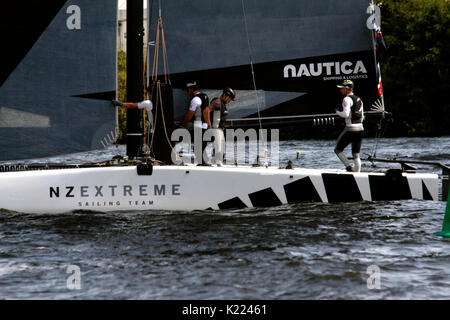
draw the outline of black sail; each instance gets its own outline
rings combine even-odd
[[[115,139],[117,126],[116,111],[109,102],[116,97],[117,0],[75,1],[53,1],[49,2],[21,1],[14,4],[5,4],[1,11],[8,17],[2,29],[8,48],[6,57],[1,59],[0,98],[0,160],[10,160],[47,157],[102,148]]]
[[[237,1],[205,0],[166,0],[161,2],[163,16],[165,23],[165,34],[168,51],[169,73],[174,89],[175,120],[181,120],[188,106],[188,99],[182,89],[186,82],[196,80],[203,91],[211,95],[218,95],[224,87],[231,87],[238,92],[236,101],[230,104],[228,119],[255,118],[258,114],[258,107],[263,118],[335,113],[334,109],[340,97],[335,85],[345,79],[352,79],[355,83],[355,90],[368,107],[378,99],[375,61],[371,30],[366,26],[370,15],[366,13],[370,4],[369,0],[351,0],[345,1],[323,0],[312,1],[308,0],[272,1],[251,0]],[[158,15],[158,5],[149,6],[149,17]],[[150,23],[150,42],[157,24],[154,18]],[[253,82],[251,64],[253,64],[255,83]]]

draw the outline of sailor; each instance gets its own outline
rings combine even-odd
[[[213,128],[215,129],[219,128],[223,130],[225,121],[228,114],[226,105],[235,100],[235,95],[234,91],[230,88],[225,88],[219,98],[216,97],[212,99],[209,105],[203,112],[203,116],[209,128]]]
[[[149,136],[152,131],[153,121],[153,115],[152,113],[153,105],[151,100],[152,98],[151,88],[149,86],[147,89],[147,99],[137,103],[133,102],[122,102],[115,100],[111,101],[113,105],[127,109],[137,109],[141,110],[145,108],[147,116],[146,124],[146,128],[148,128],[147,133],[147,142],[143,146],[143,152],[149,152],[148,140],[150,142]]]
[[[345,80],[343,83],[337,86],[340,90],[340,92],[344,98],[342,104],[342,111],[336,109],[336,114],[345,119],[346,126],[340,135],[337,140],[336,146],[334,151],[345,166],[347,171],[360,172],[361,168],[360,151],[364,132],[363,123],[364,118],[363,103],[361,99],[353,93],[354,85],[353,81],[349,80]],[[352,167],[349,162],[343,151],[351,143],[352,147],[352,152],[354,160],[354,166]]]
[[[203,135],[204,131],[208,129],[208,125],[203,117],[203,112],[205,108],[209,105],[209,97],[204,93],[200,93],[197,83],[194,80],[193,82],[187,83],[185,88],[188,95],[190,99],[190,104],[187,112],[182,122],[182,126],[183,126],[191,131],[191,137],[194,144],[194,151],[198,164],[201,165],[207,143],[208,142],[203,140]],[[191,124],[193,120],[193,125]]]
[[[235,100],[235,95],[234,91],[230,88],[225,88],[219,98],[216,97],[212,99],[208,107],[204,109],[203,113],[203,117],[211,130],[213,130],[213,136],[215,137],[214,144],[214,155],[215,161],[218,166],[222,166],[225,146],[224,125],[228,113],[226,105]]]
[[[152,113],[153,105],[151,100],[152,96],[152,94],[150,88],[148,88],[147,91],[147,99],[137,103],[133,102],[122,102],[115,100],[112,101],[112,105],[120,107],[127,109],[145,109],[147,113],[147,118],[151,125],[153,122],[153,117]]]
[[[209,104],[209,99],[207,95],[200,92],[197,84],[194,80],[194,82],[187,83],[185,88],[188,95],[190,99],[190,105],[182,123],[186,127],[190,127],[189,123],[193,121],[193,125],[198,128],[207,129],[207,124],[202,117],[203,111]]]

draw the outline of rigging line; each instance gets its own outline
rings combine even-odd
[[[164,55],[165,67],[166,77],[167,78],[166,82],[170,83],[170,71],[168,59],[167,50],[165,42],[164,33],[164,29],[162,32],[164,47]]]
[[[375,146],[372,153],[372,158],[376,158],[376,154],[378,146],[379,139],[380,139],[385,136],[386,131],[388,126],[391,121],[389,120],[386,121],[383,129],[382,123],[383,125],[383,119],[381,119],[379,129],[377,130],[377,134]]]
[[[167,71],[167,63],[166,59],[167,59],[165,39],[162,19],[160,16],[161,22],[161,33],[162,41],[163,59],[164,72],[165,80],[166,85],[167,83],[167,76],[168,78]]]
[[[162,34],[162,39],[161,39],[163,43],[163,48],[164,46],[164,40],[162,24],[162,11],[161,0],[158,0],[158,8],[159,10],[158,15],[159,13],[158,20],[158,35],[160,29]],[[156,67],[156,75],[154,76],[157,76],[158,69],[159,63]],[[159,46],[158,48],[158,55],[159,53]],[[159,41],[159,35],[158,37],[158,43]],[[159,100],[162,101],[162,98]]]
[[[168,72],[169,68],[168,65],[168,61],[166,45],[162,17],[160,17],[159,20],[159,24],[160,28],[162,49],[163,61],[164,73],[165,83],[168,83]]]
[[[161,108],[161,112],[163,121],[163,125],[166,138],[168,143],[172,150],[174,150],[174,148],[172,144],[170,139],[169,139],[164,116],[164,110],[162,102],[162,99],[160,99]],[[158,82],[158,87],[159,95],[161,95],[161,89],[160,82]],[[178,159],[178,154],[177,157]]]
[[[156,93],[156,97],[155,114],[152,127],[153,128],[153,132],[149,148],[150,150],[150,154],[153,154],[153,158],[154,156],[153,149],[153,145],[156,129],[157,120],[158,114],[159,98],[158,90]],[[152,89],[152,97],[153,95],[153,90],[154,86]]]
[[[147,97],[148,92],[147,87],[147,68],[148,58],[147,60],[148,54],[148,45],[144,47],[144,64],[142,77],[144,95],[144,99],[147,100],[148,96]],[[145,147],[147,144],[147,134],[146,136],[147,130],[146,122],[147,114],[147,110],[143,108],[142,112],[143,126],[143,146]],[[145,149],[144,152],[145,154]]]
[[[19,135],[25,138],[31,142],[31,143],[49,151],[58,155],[66,155],[55,150],[40,143],[31,137],[27,135],[20,130],[14,127],[8,127],[17,133]],[[2,120],[0,119],[1,122],[5,124],[7,124]]]
[[[153,5],[154,1],[152,0],[147,0],[147,12],[149,19],[148,18],[147,29],[147,70],[146,86],[149,87],[150,83],[150,70],[148,61],[150,61],[150,45],[151,39],[150,32],[151,28],[150,27],[152,22],[153,16]]]
[[[162,18],[162,11],[161,2],[162,1],[158,0],[159,6],[158,11],[159,9],[158,17],[156,25],[156,32],[155,47],[153,60],[152,81],[156,81],[158,77],[159,59],[159,55],[160,43],[162,47],[162,59],[164,70],[165,83],[168,83],[168,75],[169,69],[168,64],[168,60],[166,46],[164,32]],[[159,38],[161,34],[161,39]],[[152,3],[153,6],[153,0]]]
[[[164,63],[165,81],[167,83],[169,82],[170,84],[170,79],[169,75],[170,73],[168,60],[167,49],[165,39],[164,30],[163,26],[162,15],[160,16],[161,22],[161,32],[163,55]]]
[[[145,125],[148,125],[146,140],[149,141],[150,141],[151,125],[152,125],[150,121],[147,122],[149,123]],[[148,149],[148,153],[150,156],[151,152],[149,146]]]
[[[251,47],[248,30],[246,15],[245,10],[244,0],[241,0],[243,13],[244,26],[245,28],[246,36],[248,47],[250,63],[252,76],[252,79],[257,102],[257,109],[259,124],[260,129],[262,132],[262,125],[260,113],[260,109],[259,100],[256,83],[253,64],[253,60]]]
[[[159,62],[159,31],[160,33],[159,25],[159,21],[158,19],[157,32],[155,43],[154,58],[153,65],[152,80],[155,81],[156,79],[157,70]]]
[[[157,80],[157,76],[159,64],[159,51],[160,43],[161,25],[161,21],[159,17],[158,19],[156,37],[155,41],[154,60],[153,67],[152,80],[155,81]]]
[[[158,18],[157,34],[155,44],[155,49],[153,67],[152,78],[153,82],[157,80],[158,69],[159,63],[159,53],[160,43],[162,47],[162,57],[164,72],[165,83],[169,82],[168,81],[168,72],[169,68],[168,65],[168,61],[164,32],[162,18]],[[160,41],[160,37],[161,35],[161,39]]]
[[[143,58],[144,59],[143,64],[142,82],[144,91],[144,97],[146,97],[147,89],[147,68],[148,58],[147,60],[148,54],[148,45],[143,47],[144,51]]]
[[[374,158],[375,156],[378,145],[378,140],[381,135],[381,133],[380,135],[381,129],[382,123],[380,119],[376,133],[374,146],[373,146],[371,154],[371,157]]]

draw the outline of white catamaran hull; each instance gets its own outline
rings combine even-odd
[[[0,208],[8,210],[29,213],[59,213],[77,210],[110,211],[151,210],[189,210],[222,209],[273,206],[289,203],[306,202],[340,202],[413,199],[438,200],[438,176],[434,174],[402,174],[397,171],[394,175],[379,173],[350,173],[339,170],[259,168],[241,167],[164,166],[148,166],[144,165],[139,168],[134,166],[29,171],[0,173]]]

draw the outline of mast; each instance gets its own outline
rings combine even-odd
[[[143,87],[142,83],[143,65],[143,0],[127,0],[127,84],[127,101],[138,102],[143,99]],[[141,148],[143,135],[143,129],[141,125],[140,109],[127,109],[127,154],[129,159],[137,157]]]

